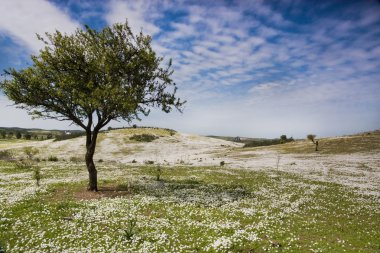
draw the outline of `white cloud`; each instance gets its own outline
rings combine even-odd
[[[5,33],[11,37],[16,42],[24,46],[27,46],[31,51],[36,52],[44,45],[41,42],[37,40],[36,33],[42,35],[46,32],[53,32],[57,30],[68,33],[75,31],[75,29],[80,27],[79,23],[73,20],[65,13],[64,13],[51,3],[47,1],[39,0],[30,0],[26,1],[20,0],[1,0],[0,17],[0,33]]]
[[[249,93],[262,92],[268,91],[276,88],[280,86],[280,84],[276,83],[265,83],[257,85],[256,85],[249,90]]]
[[[152,20],[148,19],[149,9],[151,2],[142,0],[140,1],[131,1],[111,0],[108,5],[109,10],[105,17],[106,21],[110,24],[117,23],[124,23],[127,18],[128,22],[134,34],[138,34],[142,30],[144,34],[153,35],[159,32],[160,28],[153,24]]]

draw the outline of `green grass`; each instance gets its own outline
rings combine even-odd
[[[70,163],[41,163],[41,188],[36,187],[31,172],[20,173],[12,170],[9,162],[0,162],[0,188],[6,197],[1,200],[5,204],[0,206],[0,245],[8,252],[210,252],[380,252],[380,203],[377,197],[358,194],[355,189],[331,183],[307,180],[293,174],[276,171],[233,170],[217,167],[162,167],[161,181],[156,181],[156,166],[129,166],[103,163],[98,166],[100,193],[90,193],[85,190],[87,175],[85,167]],[[31,194],[23,194],[17,201],[13,199],[23,187],[30,189]]]

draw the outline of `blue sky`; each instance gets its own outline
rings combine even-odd
[[[57,30],[70,33],[86,24],[97,29],[127,19],[134,32],[142,31],[153,36],[153,46],[157,53],[167,59],[172,58],[175,71],[173,77],[179,88],[178,96],[188,101],[183,114],[176,112],[169,114],[153,111],[151,115],[136,124],[174,128],[179,131],[191,133],[259,137],[277,137],[283,134],[303,139],[309,132],[321,136],[331,136],[361,132],[380,128],[380,1],[373,0],[351,1],[320,1],[302,0],[262,1],[124,1],[120,0],[100,1],[71,0],[66,1],[18,0],[2,0],[0,12],[0,69],[27,67],[30,62],[30,54],[36,54],[42,45],[34,35]],[[0,94],[0,126],[11,126],[68,129],[76,127],[68,122],[45,120],[32,120],[24,111],[8,106],[13,103]],[[123,126],[126,122],[112,122],[110,126]]]

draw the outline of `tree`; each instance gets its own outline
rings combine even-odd
[[[16,133],[16,138],[19,139],[22,137],[22,134],[19,132]]]
[[[287,142],[288,140],[286,135],[281,135],[280,138],[280,143],[282,144]]]
[[[318,151],[318,140],[315,139],[316,135],[310,134],[308,134],[307,137],[307,139],[313,142],[314,145],[315,143],[315,151]]]
[[[97,192],[97,171],[93,160],[98,132],[112,120],[125,120],[129,122],[134,119],[138,119],[141,114],[148,116],[151,107],[157,107],[168,113],[176,107],[180,112],[184,103],[176,95],[176,85],[171,78],[171,59],[166,67],[161,66],[163,58],[157,56],[151,47],[151,37],[140,33],[134,36],[127,22],[123,24],[115,24],[100,31],[96,31],[87,26],[83,30],[79,29],[72,35],[63,34],[58,31],[52,34],[46,33],[46,39],[37,34],[38,39],[44,42],[45,46],[37,56],[32,56],[33,66],[18,71],[12,68],[6,71],[7,78],[0,83],[0,87],[4,92],[18,107],[26,109],[33,116],[47,119],[68,120],[86,130],[86,149],[85,160],[89,175],[89,190]]]

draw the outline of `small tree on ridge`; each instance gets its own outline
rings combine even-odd
[[[318,151],[318,140],[315,139],[316,135],[310,134],[308,134],[307,137],[307,139],[313,142],[314,145],[315,143],[315,151]]]

